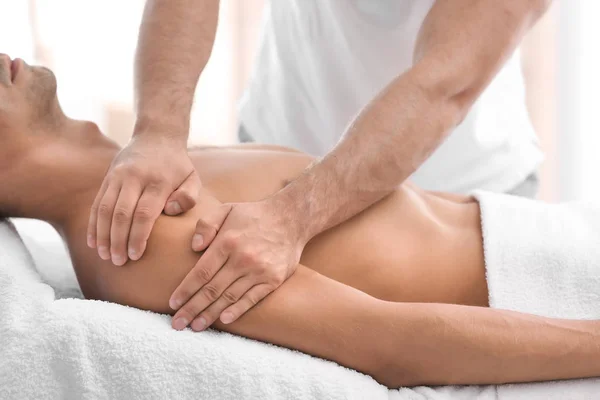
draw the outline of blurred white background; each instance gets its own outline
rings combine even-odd
[[[43,64],[53,69],[59,82],[59,97],[66,113],[72,117],[96,121],[106,134],[123,144],[127,141],[133,125],[133,59],[144,0],[0,0],[0,52],[23,58],[30,63]],[[541,170],[542,186],[539,197],[548,201],[583,199],[600,200],[600,155],[600,114],[598,96],[600,89],[600,49],[596,42],[600,32],[597,16],[600,12],[600,0],[555,0],[553,7],[526,38],[522,46],[523,68],[527,83],[528,109],[546,155],[546,160]],[[219,29],[211,60],[199,83],[192,119],[190,142],[222,144],[235,142],[237,125],[236,105],[248,76],[260,29],[263,0],[222,0]]]

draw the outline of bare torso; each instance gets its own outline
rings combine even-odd
[[[487,293],[478,204],[471,198],[460,196],[440,196],[405,183],[392,194],[348,221],[317,236],[306,246],[301,259],[302,264],[324,275],[384,300],[403,302],[437,302],[487,306]],[[198,217],[213,205],[210,201],[202,200],[195,208],[181,217],[160,217],[151,236],[146,254],[140,261],[117,267],[89,254],[82,235],[76,232],[85,232],[89,203],[73,219],[67,238],[80,283],[87,297],[98,298],[136,305],[136,299],[122,297],[136,290],[119,287],[118,281],[130,286],[133,281],[139,290],[157,293],[157,298],[167,299],[174,288],[194,265],[199,256],[190,250],[190,240]],[[307,167],[313,158],[301,153],[274,150],[213,148],[192,150],[190,155],[208,192],[222,202],[241,202],[259,200],[277,191]],[[169,311],[164,299],[158,305],[143,304],[139,307]],[[145,279],[139,279],[139,268],[144,270]],[[102,284],[109,280],[110,287]]]
[[[389,196],[354,218],[314,238],[306,247],[301,259],[303,264],[329,277],[383,299],[393,301],[442,302],[475,305],[488,305],[478,204],[475,200],[465,196],[446,198],[422,190],[410,184],[404,184]],[[211,149],[192,152],[192,158],[206,186],[222,202],[236,202],[258,200],[270,195],[301,173],[313,159],[305,154],[279,151]]]

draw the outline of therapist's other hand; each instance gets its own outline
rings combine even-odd
[[[113,264],[120,266],[126,263],[128,259],[137,260],[143,255],[150,234],[156,220],[163,211],[169,215],[177,215],[194,207],[201,183],[187,152],[186,144],[156,135],[150,136],[134,136],[128,145],[118,153],[109,168],[91,209],[87,235],[88,246],[96,248],[100,257],[104,260],[111,260]]]
[[[171,297],[170,306],[177,311],[173,318],[172,326],[176,329],[183,329],[191,323],[191,328],[196,331],[204,330],[219,318],[225,324],[232,323],[277,288],[294,273],[305,244],[301,237],[297,227],[284,205],[273,202],[268,199],[259,202],[231,204],[225,204],[215,213],[208,215],[198,222],[192,245],[193,250],[198,251],[206,250],[198,262],[176,289]]]

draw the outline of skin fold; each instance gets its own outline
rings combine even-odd
[[[468,197],[426,192],[407,184],[351,219],[315,237],[305,248],[298,269],[284,284],[233,324],[214,323],[217,329],[298,350],[330,360],[373,376],[377,381],[390,387],[453,384],[489,384],[600,376],[600,324],[596,321],[558,320],[488,308],[478,204]],[[67,243],[81,289],[87,298],[111,301],[157,312],[174,314],[168,303],[170,294],[201,256],[191,250],[190,240],[199,216],[221,206],[223,202],[253,202],[270,195],[301,173],[313,159],[305,155],[285,149],[261,146],[190,149],[190,158],[199,172],[204,185],[194,209],[178,217],[160,215],[142,258],[119,267],[98,257],[96,250],[88,248],[85,235],[89,210],[108,166],[120,148],[103,136],[95,124],[66,118],[56,100],[56,81],[49,70],[30,67],[18,60],[17,74],[10,72],[10,59],[0,56],[0,215],[34,218],[52,222]]]

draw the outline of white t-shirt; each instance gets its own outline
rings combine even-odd
[[[399,74],[411,67],[413,51],[418,31],[434,0],[275,0],[267,3],[261,43],[251,79],[240,106],[240,119],[244,128],[257,142],[286,145],[320,157],[329,152],[339,140],[351,121],[372,98]],[[467,117],[410,179],[425,189],[455,192],[466,192],[476,188],[506,192],[520,183],[537,168],[542,158],[526,109],[524,87],[519,56],[517,51],[473,106]]]

